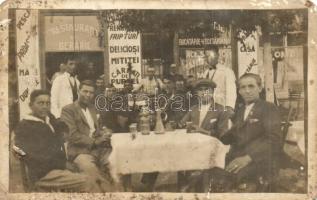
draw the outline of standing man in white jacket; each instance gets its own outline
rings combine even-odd
[[[66,67],[66,72],[56,77],[52,84],[51,93],[51,111],[53,115],[57,118],[59,118],[61,113],[62,108],[67,105],[72,103],[78,99],[78,88],[80,83],[76,76],[75,75],[76,63],[75,59],[71,57],[67,57],[64,61],[64,63]]]
[[[205,71],[203,77],[209,79],[210,79],[216,83],[217,87],[217,88],[214,93],[214,96],[215,102],[226,107],[227,110],[231,110],[232,112],[235,107],[236,97],[237,99],[237,93],[236,80],[234,72],[229,68],[219,63],[218,64],[219,55],[219,51],[217,46],[213,46],[205,50],[205,54],[208,67]]]

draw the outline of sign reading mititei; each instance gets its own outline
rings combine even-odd
[[[122,88],[124,83],[129,77],[128,63],[131,63],[132,67],[131,77],[134,81],[134,85],[138,83],[141,76],[141,46],[140,33],[136,32],[127,31],[121,28],[119,22],[116,22],[109,25],[108,29],[108,33],[109,69],[110,81],[114,86],[118,88]]]

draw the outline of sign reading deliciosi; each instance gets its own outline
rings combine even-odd
[[[108,30],[109,61],[110,81],[114,86],[118,88],[122,88],[124,83],[126,79],[130,78],[130,74],[134,82],[134,84],[138,83],[140,77],[141,71],[141,50],[140,33],[136,32],[127,31],[120,28],[120,24],[117,20],[116,22],[109,25]],[[131,72],[129,72],[128,67],[129,62],[132,66]]]

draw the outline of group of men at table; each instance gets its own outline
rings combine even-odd
[[[223,186],[222,191],[229,191],[245,183],[260,183],[269,187],[274,181],[278,168],[278,157],[282,146],[280,117],[277,109],[274,104],[265,101],[260,98],[260,93],[262,89],[262,82],[259,75],[248,73],[241,76],[237,82],[238,92],[243,100],[243,104],[234,110],[237,92],[234,73],[218,63],[218,49],[212,49],[206,52],[206,60],[209,66],[205,78],[194,81],[192,88],[196,93],[199,101],[189,109],[185,113],[177,123],[180,128],[185,127],[186,122],[192,121],[191,131],[200,133],[215,137],[225,144],[231,145],[226,157],[225,169],[211,169],[205,170],[198,176],[194,176],[195,172],[181,172],[177,173],[184,183],[180,191],[206,192],[212,181]],[[108,158],[111,153],[111,133],[121,131],[114,131],[115,127],[110,118],[98,112],[94,103],[95,92],[95,83],[89,80],[85,80],[79,83],[78,92],[78,99],[62,108],[60,116],[56,117],[50,112],[51,95],[47,90],[34,90],[30,95],[30,103],[31,113],[24,118],[15,129],[15,139],[14,144],[26,153],[25,160],[28,167],[29,176],[36,191],[60,190],[82,192],[114,192],[123,190],[122,185],[113,181],[109,172]],[[145,191],[152,191],[158,173],[151,173],[144,176]],[[137,89],[150,90],[158,84],[164,85],[152,75]],[[126,111],[120,119],[127,119]],[[217,96],[212,95],[216,87]],[[64,146],[67,141],[67,152]],[[196,189],[189,188],[194,185]]]

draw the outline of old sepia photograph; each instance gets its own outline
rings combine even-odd
[[[0,101],[8,107],[2,109],[7,117],[1,131],[6,139],[7,153],[3,154],[8,163],[6,192],[16,194],[27,193],[71,194],[129,194],[131,199],[140,199],[131,194],[203,194],[200,199],[212,199],[214,194],[239,194],[243,193],[280,194],[308,194],[309,199],[317,198],[317,188],[309,184],[312,176],[309,172],[309,155],[317,155],[309,151],[315,140],[315,131],[308,127],[313,108],[309,103],[310,96],[309,85],[315,84],[309,69],[317,64],[309,62],[309,33],[310,13],[315,5],[309,0],[300,7],[275,8],[269,7],[236,9],[223,7],[184,8],[175,6],[154,8],[144,3],[144,7],[132,8],[107,6],[100,1],[47,0],[6,0],[0,6],[0,25],[1,87],[5,88]],[[142,199],[166,199],[163,197],[149,196]],[[135,1],[125,1],[131,5]]]

